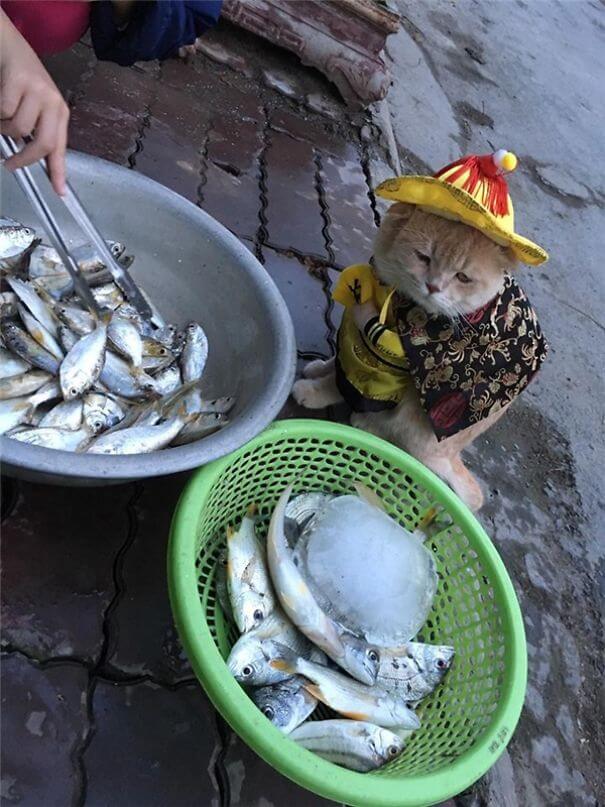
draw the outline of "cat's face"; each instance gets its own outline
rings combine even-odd
[[[507,249],[494,243],[478,231],[464,224],[451,221],[424,211],[414,206],[399,203],[391,206],[384,218],[375,243],[374,258],[376,271],[381,281],[406,295],[432,314],[443,314],[453,318],[473,312],[489,302],[500,290],[505,274],[515,268],[515,259]]]

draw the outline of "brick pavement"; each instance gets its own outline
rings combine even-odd
[[[3,479],[3,730],[2,803],[50,807],[70,804],[121,807],[189,807],[194,805],[318,807],[328,803],[295,786],[259,760],[216,716],[192,674],[177,639],[166,595],[165,557],[169,520],[186,478],[174,477],[103,489],[62,489]],[[194,202],[221,221],[257,254],[282,292],[294,319],[300,359],[331,355],[338,314],[331,309],[328,292],[338,270],[351,261],[367,259],[375,226],[374,203],[367,180],[371,167],[357,127],[324,120],[210,62],[200,55],[192,63],[170,62],[127,69],[95,63],[90,48],[83,44],[49,61],[49,67],[72,106],[71,146],[149,175]],[[301,414],[291,400],[282,415]]]

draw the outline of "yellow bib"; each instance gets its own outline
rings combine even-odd
[[[394,290],[386,288],[376,278],[370,264],[358,264],[347,268],[341,274],[332,297],[346,308],[338,334],[337,355],[337,378],[340,390],[349,404],[357,411],[376,410],[393,407],[401,400],[408,378],[408,364],[397,330],[391,307]],[[362,332],[358,329],[353,316],[353,307],[372,301],[380,314],[368,322]]]

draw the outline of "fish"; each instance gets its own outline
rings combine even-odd
[[[37,277],[34,281],[39,292],[44,292],[52,299],[56,301],[60,301],[71,296],[75,290],[73,280],[70,274],[66,272],[62,273]],[[112,281],[112,276],[109,270],[105,269],[101,269],[93,271],[81,273],[85,281],[93,293],[98,286],[102,286]]]
[[[199,380],[203,374],[208,356],[208,340],[204,331],[198,323],[190,322],[186,328],[186,333],[185,342],[180,359],[182,376],[184,383]]]
[[[382,649],[378,674],[376,683],[384,689],[397,692],[406,702],[416,704],[432,692],[443,680],[451,666],[455,652],[453,647],[444,645],[436,645],[414,642],[410,642],[400,648]]]
[[[213,399],[200,399],[197,403],[197,411],[200,413],[209,413],[228,414],[233,408],[237,399],[231,395]]]
[[[417,729],[420,725],[419,718],[402,699],[378,686],[368,686],[352,679],[340,672],[306,659],[294,656],[291,651],[286,650],[282,657],[272,659],[268,664],[280,672],[290,675],[300,674],[311,682],[305,685],[308,691],[317,699],[339,713],[354,720],[371,722],[386,728],[399,727],[406,729]]]
[[[142,353],[144,357],[160,358],[164,359],[169,357],[174,361],[174,356],[169,347],[156,339],[149,336],[141,336],[142,349]]]
[[[225,414],[216,413],[201,413],[194,415],[177,436],[173,442],[173,445],[178,446],[191,443],[209,435],[226,426],[229,422]]]
[[[111,397],[100,393],[90,392],[83,397],[83,419],[92,434],[97,435],[116,425],[125,418],[125,413],[123,409],[117,401]]]
[[[21,424],[31,424],[37,407],[50,400],[60,397],[60,390],[56,381],[52,380],[40,387],[34,394],[0,401],[0,434],[4,434]]]
[[[142,362],[142,342],[140,332],[133,322],[120,316],[114,312],[107,330],[107,337],[117,351],[130,362],[133,367],[140,367]]]
[[[267,685],[291,678],[293,673],[288,673],[271,666],[271,661],[280,658],[289,651],[299,656],[309,656],[316,651],[312,644],[293,626],[280,608],[276,607],[258,626],[241,635],[232,647],[227,663],[229,670],[238,682],[247,685]]]
[[[91,313],[73,305],[63,304],[55,304],[54,309],[58,317],[68,328],[79,336],[83,336],[89,334],[95,329],[96,323],[96,319]]]
[[[16,354],[30,364],[51,374],[56,375],[59,369],[59,360],[39,345],[28,333],[15,323],[11,321],[2,322],[1,328],[1,332],[5,342],[12,352]]]
[[[167,367],[161,370],[154,377],[154,391],[158,394],[162,396],[166,395],[174,391],[181,386],[182,381],[179,367],[176,363],[172,363]]]
[[[62,401],[46,413],[36,425],[40,427],[48,427],[71,430],[77,430],[82,426],[83,404],[79,398],[67,401]]]
[[[45,371],[30,368],[29,370],[19,375],[11,376],[0,380],[0,400],[7,400],[28,395],[36,391],[51,379],[51,375]]]
[[[163,371],[174,362],[174,356],[169,353],[165,356],[160,357],[158,356],[143,356],[141,362],[141,366],[146,372],[153,373],[157,373]]]
[[[40,244],[33,253],[28,270],[29,278],[37,278],[51,276],[59,274],[67,274],[65,267],[58,253],[54,248],[44,244]],[[83,272],[91,274],[105,268],[103,261],[97,256],[95,248],[87,244],[72,247],[71,253],[79,268]],[[125,246],[119,242],[107,241],[107,245],[117,261],[125,250]]]
[[[160,343],[171,350],[177,341],[178,331],[177,326],[171,323],[168,323],[161,328],[155,331],[154,336],[155,341]]]
[[[124,296],[118,286],[113,282],[109,282],[90,290],[99,307],[114,310],[120,306],[125,300]]]
[[[290,734],[290,738],[306,749],[333,763],[357,772],[368,772],[379,768],[398,757],[403,751],[404,741],[394,732],[366,721],[334,719],[332,720],[310,721],[299,727]]]
[[[184,419],[180,417],[174,417],[158,425],[146,426],[135,426],[107,434],[103,434],[94,440],[91,446],[87,449],[88,453],[116,455],[147,453],[163,448],[170,444],[184,424]]]
[[[58,330],[60,343],[67,353],[75,344],[78,340],[79,336],[72,331],[65,325],[59,325]]]
[[[371,685],[375,683],[379,662],[379,649],[345,629],[321,608],[295,564],[285,536],[285,512],[292,489],[290,485],[284,490],[272,515],[267,542],[267,555],[270,572],[278,598],[288,617],[307,637],[341,667],[359,681]]]
[[[316,708],[318,701],[305,688],[305,679],[299,676],[294,676],[285,681],[274,684],[253,689],[249,696],[257,707],[273,725],[285,734],[289,734],[308,718]]]
[[[45,428],[33,427],[11,435],[12,439],[28,444],[51,449],[69,451],[75,452],[81,450],[90,440],[90,434],[85,427],[75,430],[64,429],[51,427]]]
[[[11,289],[23,304],[41,325],[54,337],[58,335],[56,319],[49,308],[36,292],[35,288],[29,283],[23,281],[18,278],[8,277],[7,281]]]
[[[62,392],[65,399],[70,400],[81,395],[89,389],[99,377],[104,364],[107,338],[107,325],[104,321],[100,321],[94,331],[80,338],[67,354],[61,364],[59,375]]]
[[[16,356],[10,351],[4,348],[0,348],[0,379],[3,379],[19,375],[31,369],[31,364]]]
[[[251,505],[242,519],[238,529],[227,528],[227,539],[228,563],[227,568],[229,596],[235,621],[240,632],[244,633],[259,625],[275,607],[275,599],[272,586],[266,566],[265,555],[255,531],[255,519],[256,507]]]
[[[135,375],[130,367],[126,362],[108,349],[105,354],[105,362],[100,373],[99,380],[109,391],[126,399],[144,399],[154,395],[154,380],[143,373]]]
[[[0,270],[7,271],[19,271],[29,255],[39,243],[34,230],[21,224],[13,219],[0,218]]]
[[[2,318],[14,316],[17,312],[16,308],[17,296],[12,292],[0,292],[0,317]]]
[[[17,303],[17,309],[20,317],[28,332],[37,343],[60,361],[62,361],[64,354],[63,350],[55,338],[21,303]]]

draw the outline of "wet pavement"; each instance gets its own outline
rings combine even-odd
[[[481,783],[456,801],[463,806],[595,805],[605,789],[602,770],[603,720],[599,701],[603,679],[602,582],[603,539],[602,478],[593,471],[602,463],[602,340],[598,306],[603,290],[596,243],[604,193],[602,163],[593,132],[603,130],[594,116],[598,91],[586,66],[596,54],[598,4],[583,3],[572,27],[567,5],[554,4],[549,20],[526,4],[400,4],[405,27],[389,47],[396,74],[386,114],[393,131],[379,133],[379,116],[349,115],[325,82],[277,51],[250,43],[238,52],[229,28],[207,40],[221,64],[202,53],[187,62],[174,61],[126,69],[96,62],[85,43],[50,61],[50,69],[72,106],[71,146],[147,174],[199,205],[233,231],[263,263],[291,308],[301,360],[332,354],[339,312],[330,306],[330,288],[339,268],[368,257],[380,210],[371,188],[391,172],[383,146],[392,140],[403,168],[439,167],[462,152],[506,145],[521,155],[524,163],[512,182],[521,230],[545,242],[553,254],[547,269],[524,274],[523,282],[539,310],[553,349],[543,374],[508,416],[472,448],[470,458],[489,495],[481,518],[508,565],[524,611],[530,659],[528,696],[521,722],[505,756]],[[69,490],[3,479],[2,804],[137,807],[210,805],[220,807],[318,807],[329,803],[293,785],[258,759],[215,714],[193,675],[175,633],[166,592],[165,553],[170,518],[186,475],[109,488]],[[553,55],[540,67],[527,41],[534,22],[553,42]],[[556,42],[568,57],[574,76],[564,79],[556,69]],[[573,124],[576,105],[587,118],[580,132]],[[265,84],[259,83],[259,62],[271,73]],[[505,47],[494,46],[489,32],[496,29]],[[300,410],[289,401],[282,414],[295,416]],[[556,133],[544,121],[557,118]],[[519,9],[507,20],[504,8]],[[522,97],[523,114],[513,101]]]

